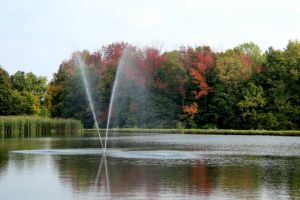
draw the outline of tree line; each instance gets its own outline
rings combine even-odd
[[[251,42],[242,44],[222,52],[214,52],[209,46],[191,47],[182,47],[177,50],[161,52],[159,49],[151,47],[139,48],[124,42],[115,43],[105,46],[93,53],[86,50],[74,52],[71,58],[62,62],[52,80],[47,85],[44,77],[37,77],[30,73],[18,72],[10,77],[2,67],[0,71],[0,115],[27,114],[50,115],[53,117],[79,118],[87,128],[93,127],[93,117],[85,93],[81,76],[75,61],[76,55],[80,55],[84,61],[93,100],[94,100],[97,119],[101,127],[105,127],[107,120],[108,110],[114,79],[124,50],[130,50],[130,54],[122,63],[127,66],[121,73],[122,83],[116,95],[116,100],[112,113],[112,127],[170,128],[213,128],[236,129],[300,129],[300,41],[289,41],[286,47],[282,51],[271,47],[264,52],[255,44]]]
[[[10,76],[6,70],[0,66],[0,115],[36,115],[45,116],[49,114],[47,110],[46,103],[47,81],[46,77],[41,76],[37,76],[31,72],[27,73],[20,71],[16,72],[15,74]]]

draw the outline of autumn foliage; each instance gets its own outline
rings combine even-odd
[[[198,106],[195,102],[190,105],[188,105],[184,106],[183,110],[184,112],[185,113],[189,115],[194,115],[198,113]]]
[[[239,45],[235,48],[220,52],[214,52],[208,46],[192,47],[182,47],[178,50],[163,52],[160,48],[150,47],[139,48],[124,42],[113,43],[102,47],[93,53],[87,50],[75,51],[69,59],[62,62],[50,82],[46,85],[46,80],[20,71],[13,75],[9,75],[4,69],[0,67],[0,109],[3,115],[11,115],[19,113],[28,114],[50,115],[54,117],[63,117],[80,119],[86,127],[93,128],[93,117],[87,101],[80,74],[74,60],[75,55],[80,55],[84,61],[93,100],[94,100],[97,119],[101,127],[105,127],[107,118],[112,89],[118,68],[121,61],[124,68],[120,75],[120,84],[112,114],[113,127],[173,128],[179,124],[187,128],[201,127],[208,128],[212,127],[223,128],[246,129],[299,129],[300,119],[299,77],[300,45],[299,41],[290,41],[285,50],[268,49],[264,54],[256,44],[250,42]],[[43,84],[30,84],[33,80],[39,81]],[[27,84],[26,80],[30,80]]]
[[[200,49],[201,48],[196,49],[195,53],[196,55],[196,59],[194,63],[190,66],[188,66],[189,70],[189,74],[191,75],[193,79],[193,83],[197,85],[199,89],[198,90],[194,90],[193,93],[195,95],[195,99],[198,99],[206,95],[213,90],[213,88],[209,86],[206,80],[206,76],[209,70],[211,70],[213,66],[214,59],[211,51],[208,47],[204,47],[206,48]]]

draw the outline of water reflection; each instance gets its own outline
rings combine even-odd
[[[189,174],[190,179],[189,182],[190,180],[189,186],[190,184],[190,193],[195,193],[202,194],[205,196],[210,196],[211,193],[215,184],[214,174],[215,174],[214,168],[210,167],[207,162],[208,161],[205,161],[193,167],[191,167],[190,172],[190,176]]]
[[[8,160],[8,155],[0,153],[0,177],[1,175],[3,170],[6,168]]]
[[[299,152],[300,146],[296,146],[300,141],[296,138],[283,142],[281,138],[268,138],[268,144],[253,145],[253,138],[250,138],[252,151],[264,151],[271,152],[271,156],[265,156],[265,154],[247,155],[250,145],[240,145],[235,141],[230,143],[226,146],[223,141],[217,142],[212,139],[199,137],[199,145],[195,144],[195,137],[190,138],[186,137],[184,144],[178,146],[179,141],[174,145],[169,141],[164,145],[160,142],[151,143],[149,137],[145,143],[140,142],[137,148],[135,139],[123,140],[114,140],[113,144],[117,147],[125,147],[134,151],[152,149],[165,149],[182,150],[219,151],[229,152],[233,149],[241,154],[207,155],[200,158],[187,160],[131,158],[111,157],[96,155],[29,155],[8,153],[15,149],[57,149],[64,148],[68,149],[94,147],[97,140],[91,139],[52,140],[46,141],[41,140],[15,141],[1,142],[0,170],[0,199],[9,199],[7,195],[16,190],[22,190],[25,184],[17,184],[23,180],[27,181],[26,186],[29,191],[42,187],[41,183],[32,177],[38,177],[49,185],[57,184],[56,199],[96,199],[106,198],[117,199],[138,199],[145,198],[156,199],[160,198],[173,199],[193,198],[214,199],[295,199],[300,198],[300,156],[293,156]],[[288,149],[292,144],[294,148],[289,153],[279,154],[278,149]],[[247,144],[248,137],[242,137],[242,143]],[[193,141],[193,146],[186,145],[188,140]],[[202,140],[206,140],[204,146]]]
[[[81,193],[90,193],[90,191],[94,191],[98,192],[100,196],[111,196],[114,198],[135,196],[139,197],[144,196],[155,198],[159,198],[166,194],[168,195],[163,197],[170,197],[175,194],[181,197],[215,197],[221,194],[227,197],[235,198],[239,199],[244,198],[249,198],[254,199],[262,197],[261,190],[266,190],[266,194],[272,196],[274,192],[280,191],[280,195],[291,197],[300,197],[299,190],[300,175],[298,169],[294,167],[287,167],[291,164],[288,162],[281,167],[276,167],[282,164],[282,158],[271,158],[269,165],[263,164],[259,162],[240,166],[233,160],[231,165],[211,165],[209,161],[201,161],[191,166],[187,164],[174,166],[151,164],[144,165],[142,161],[140,166],[136,160],[102,157],[97,171],[97,163],[95,158],[83,159],[86,164],[86,170],[77,171],[82,168],[81,164],[72,158],[68,160],[68,165],[69,170],[66,170],[66,166],[61,163],[63,159],[56,160],[61,174],[60,176],[65,184],[72,183],[74,191]],[[300,166],[299,159],[294,158],[292,162],[297,162],[297,166]],[[262,158],[264,163],[269,162]]]
[[[100,187],[100,188],[104,186],[105,189],[106,187],[107,192],[110,196],[111,192],[110,191],[109,174],[108,172],[107,161],[106,155],[105,152],[102,156],[99,166],[98,172],[96,178],[95,183],[95,187]],[[101,183],[101,172],[104,171],[105,180],[104,184],[102,181]],[[104,164],[104,170],[102,170],[103,166]]]
[[[48,148],[50,145],[50,140],[47,138],[43,138],[45,139],[0,139],[0,177],[1,179],[1,174],[4,173],[8,165],[9,159],[9,151],[14,150],[19,150],[26,149],[31,150],[29,149],[44,148]]]

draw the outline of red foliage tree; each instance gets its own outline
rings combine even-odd
[[[208,47],[204,47],[204,49],[196,49],[195,53],[196,55],[196,60],[195,65],[189,68],[189,72],[193,79],[193,83],[198,85],[199,90],[194,90],[193,92],[195,95],[195,99],[199,99],[200,97],[205,96],[210,92],[212,91],[212,88],[208,86],[208,85],[205,78],[207,73],[212,67],[214,59],[210,49]]]
[[[143,59],[139,60],[139,64],[145,77],[146,83],[147,85],[157,87],[155,88],[164,89],[167,87],[167,84],[162,81],[161,77],[158,76],[158,74],[159,70],[163,67],[163,63],[165,60],[166,59],[164,55],[161,55],[160,51],[154,48],[146,48],[143,53],[144,53]]]
[[[181,62],[186,69],[188,73],[188,74],[193,80],[192,82],[196,85],[198,89],[192,91],[196,100],[197,100],[204,96],[205,98],[205,107],[207,110],[206,101],[206,97],[209,93],[213,91],[213,88],[208,85],[206,79],[207,73],[212,69],[214,61],[214,57],[209,47],[203,47],[194,49],[190,47],[188,48],[181,48]]]
[[[118,64],[118,62],[122,54],[124,49],[129,46],[127,43],[121,42],[119,43],[113,43],[107,46],[102,47],[103,56],[103,60],[107,63],[113,63]]]

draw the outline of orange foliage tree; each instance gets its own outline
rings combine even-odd
[[[192,83],[196,86],[197,89],[192,90],[192,94],[194,95],[195,100],[199,100],[201,97],[205,97],[205,110],[207,111],[207,98],[208,93],[212,92],[213,88],[208,85],[206,78],[209,71],[213,68],[214,60],[214,56],[210,48],[208,47],[199,47],[195,49],[194,49],[190,47],[186,48],[182,48],[181,51],[182,57],[181,55],[183,65],[186,69],[188,74],[191,78],[192,79]]]
[[[198,113],[198,106],[194,101],[193,103],[189,105],[185,105],[183,109],[184,113],[186,113],[188,115],[193,116]]]
[[[206,81],[206,75],[209,70],[212,69],[214,59],[210,49],[207,47],[202,48],[204,49],[196,49],[196,57],[197,59],[195,65],[189,68],[189,72],[193,79],[193,83],[197,85],[198,85],[199,90],[194,90],[193,92],[195,95],[195,99],[199,99],[200,97],[205,96],[210,92],[212,91],[212,87],[209,86]]]

